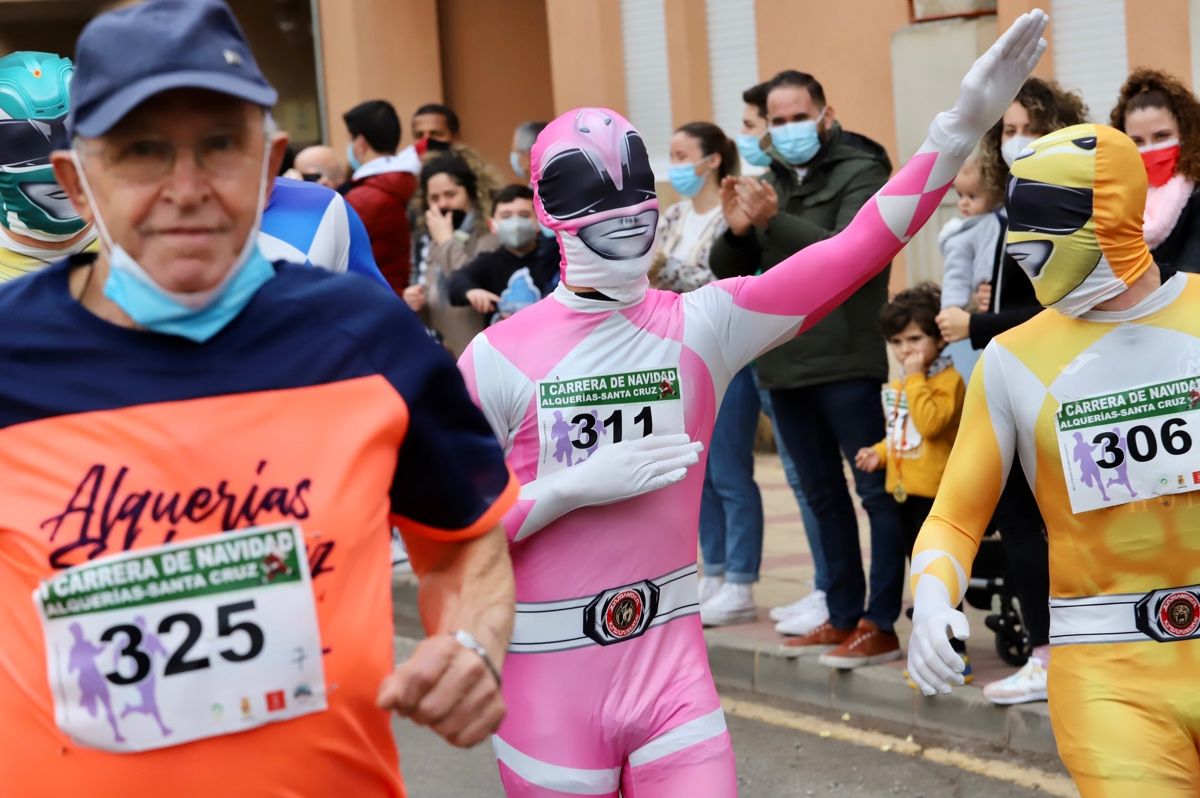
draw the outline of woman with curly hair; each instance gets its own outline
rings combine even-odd
[[[1147,170],[1149,184],[1144,215],[1144,238],[1165,279],[1177,271],[1200,273],[1200,187],[1200,102],[1178,78],[1162,71],[1143,68],[1134,71],[1122,86],[1117,104],[1111,112],[1110,124],[1127,134],[1137,146]]]
[[[999,530],[1008,566],[1008,574],[1014,581],[1026,633],[1033,651],[1026,665],[1008,677],[984,686],[984,696],[996,704],[1013,704],[1045,700],[1049,654],[1049,577],[1048,550],[1043,520],[1018,463],[1014,464],[990,526]],[[1087,109],[1079,95],[1064,90],[1055,82],[1029,77],[1002,118],[980,141],[978,156],[983,191],[1004,194],[1012,162],[1033,140],[1059,129],[1087,121]],[[969,338],[972,348],[982,350],[993,337],[1032,318],[1043,309],[1035,296],[1032,284],[1019,265],[1004,252],[1008,218],[999,210],[991,281],[980,286],[971,303],[979,311],[970,313],[958,307],[947,307],[936,318],[944,340],[952,342]]]
[[[1009,176],[1009,168],[1018,153],[1036,139],[1061,128],[1086,122],[1088,109],[1079,95],[1061,88],[1057,82],[1031,77],[1025,83],[1002,119],[982,138],[979,146],[981,170],[986,188],[1003,193]]]
[[[978,161],[983,192],[1003,196],[1009,176],[1009,166],[1020,151],[1037,138],[1062,128],[1087,121],[1088,110],[1079,95],[1064,90],[1055,82],[1031,77],[1025,83],[1002,119],[985,134],[978,147]],[[957,307],[946,308],[937,318],[944,340],[953,342],[969,338],[973,349],[982,349],[994,336],[1029,319],[1042,309],[1033,292],[1032,285],[1016,263],[1004,255],[1003,245],[1007,224],[1004,212],[999,210],[1000,223],[996,240],[992,280],[980,287],[971,304],[981,312],[971,313]]]

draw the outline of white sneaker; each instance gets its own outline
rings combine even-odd
[[[707,626],[717,626],[753,622],[756,618],[756,607],[754,603],[751,584],[725,583],[711,599],[701,605],[700,612],[702,623]]]
[[[724,584],[724,576],[712,576],[700,575],[698,582],[699,603],[704,604],[713,598]]]
[[[1031,656],[1025,666],[1015,673],[1004,679],[987,685],[983,691],[985,697],[993,703],[1003,705],[1010,705],[1047,700],[1047,671],[1036,657]]]
[[[771,619],[778,622],[801,614],[817,603],[823,606],[825,602],[825,592],[820,590],[814,590],[806,596],[792,603],[770,609],[769,615]]]
[[[810,595],[815,597],[807,607],[800,612],[782,620],[775,625],[775,631],[784,635],[806,635],[828,621],[830,617],[825,598],[825,594],[819,590]]]

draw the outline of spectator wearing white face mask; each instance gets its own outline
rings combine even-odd
[[[1018,154],[1037,138],[1062,128],[1087,122],[1087,108],[1077,94],[1066,91],[1053,81],[1029,77],[1003,117],[980,141],[978,155],[982,190],[1003,194],[1009,175],[1009,167]],[[1000,229],[996,240],[992,279],[978,286],[969,303],[979,311],[972,314],[960,307],[946,307],[936,319],[943,337],[949,343],[969,338],[973,349],[982,349],[996,335],[1027,320],[1041,311],[1030,282],[1016,262],[1004,256],[1003,242],[1006,229]]]
[[[1110,124],[1126,133],[1138,148],[1147,171],[1148,185],[1143,236],[1165,279],[1175,271],[1200,273],[1200,159],[1200,103],[1183,82],[1168,73],[1150,69],[1137,69],[1126,80],[1110,118]]]
[[[509,185],[500,190],[493,198],[493,213],[488,222],[489,229],[499,240],[501,246],[495,250],[483,252],[450,276],[448,287],[449,303],[454,306],[469,306],[482,315],[488,324],[501,320],[541,299],[553,286],[558,268],[558,249],[555,242],[540,235],[533,204],[533,190],[526,185]]]

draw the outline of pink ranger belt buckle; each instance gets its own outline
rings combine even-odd
[[[604,591],[588,604],[584,612],[584,634],[600,645],[609,645],[638,637],[646,631],[657,613],[659,601],[659,588],[650,581],[644,580],[633,584]]]

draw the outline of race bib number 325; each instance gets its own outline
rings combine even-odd
[[[661,368],[567,379],[542,381],[537,384],[539,437],[540,448],[538,468],[538,477],[582,463],[602,446],[655,434],[684,432],[683,404],[678,369],[674,367]]]
[[[1159,495],[1200,490],[1200,462],[1195,449],[1195,435],[1200,434],[1200,392],[1197,380],[1186,378],[1065,402],[1057,412],[1056,423],[1061,459],[1073,513],[1149,499]]]
[[[290,525],[241,530],[109,557],[65,570],[43,581],[33,597],[43,623],[49,676],[58,726],[80,744],[115,752],[143,751],[236,732],[326,709],[326,701],[320,639],[303,536],[299,528]]]

